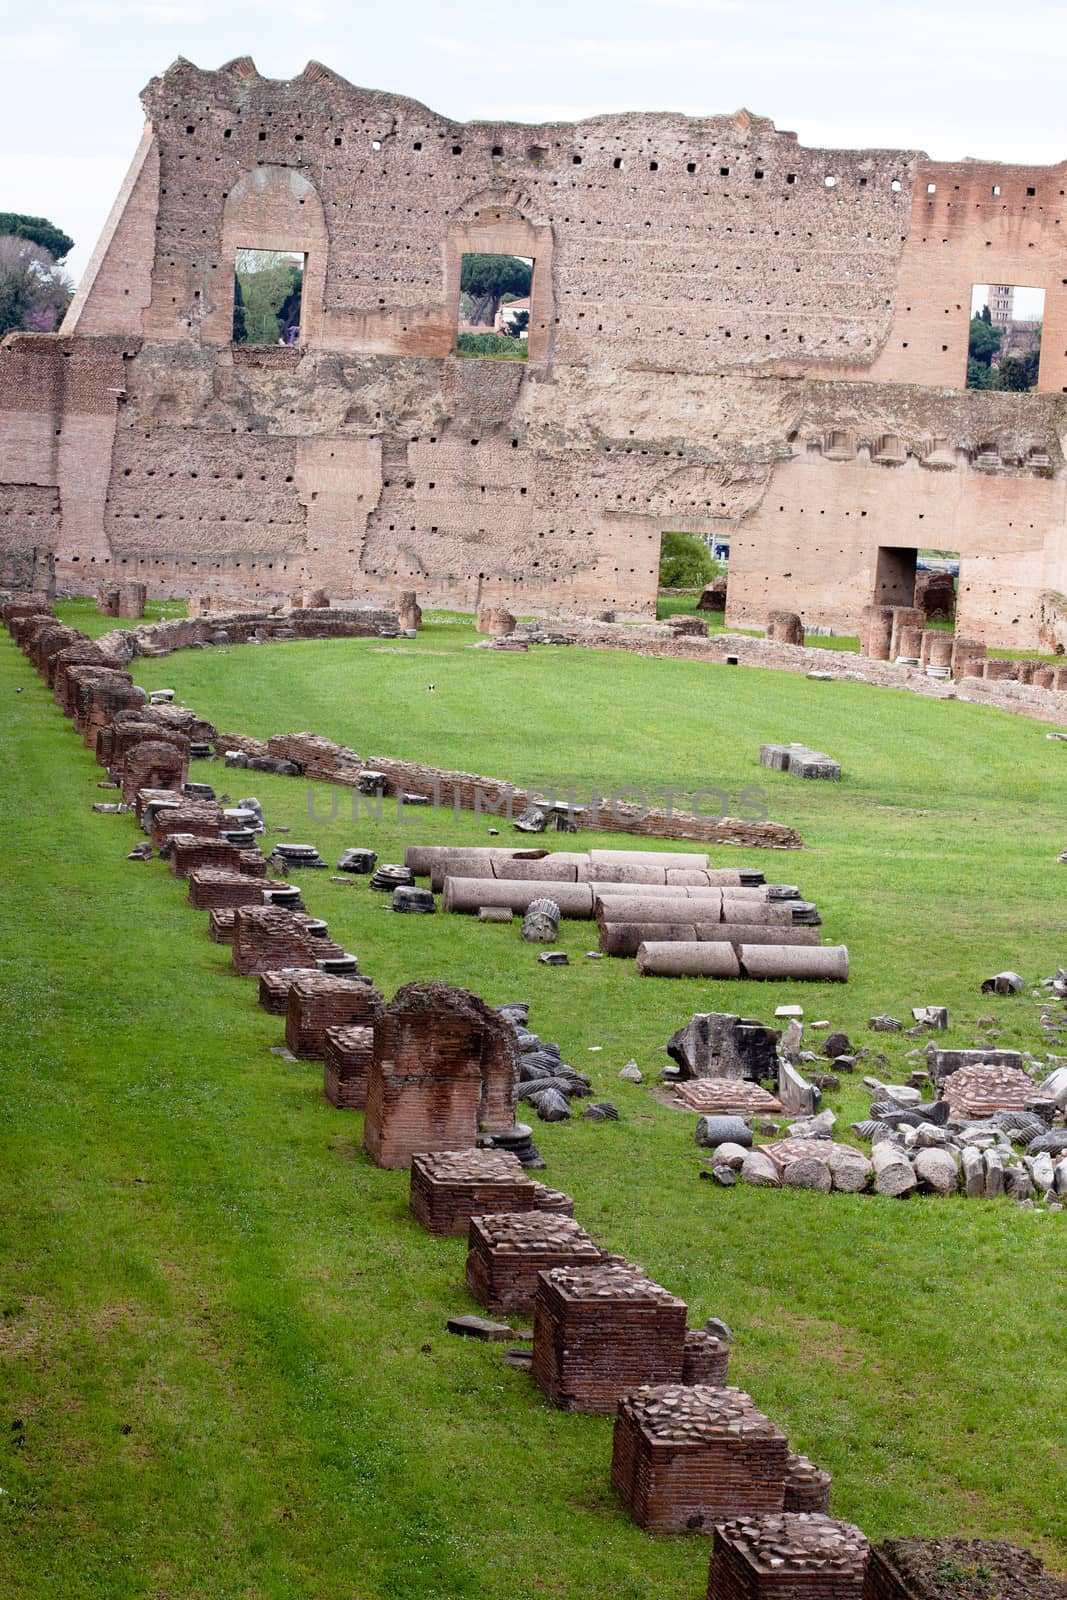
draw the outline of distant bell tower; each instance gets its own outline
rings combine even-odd
[[[989,285],[989,306],[992,326],[1007,330],[1014,319],[1013,312],[1014,287],[1010,285]]]

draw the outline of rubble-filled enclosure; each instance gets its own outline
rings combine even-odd
[[[912,604],[918,548],[959,552],[959,631],[994,644],[1036,645],[1043,595],[1067,590],[1063,529],[1067,292],[1059,237],[1066,166],[1027,169],[986,162],[933,163],[918,152],[809,150],[765,117],[622,114],[542,127],[455,123],[402,96],[359,89],[314,62],[292,81],[266,81],[244,57],[210,73],[180,59],[144,90],[145,136],[59,335],[12,334],[0,350],[0,561],[6,582],[72,591],[142,582],[153,592],[225,600],[392,599],[414,587],[425,604],[648,616],[654,612],[661,533],[681,528],[730,540],[729,623],[755,623],[782,609],[812,624],[855,626],[863,604]],[[966,388],[975,285],[1044,294],[1041,351],[1026,346],[1037,392]],[[499,255],[527,264],[529,291],[497,306],[488,346],[524,347],[515,361],[457,346],[473,299],[460,293],[463,261]],[[287,263],[296,288],[277,310],[277,343],[251,330],[234,269],[262,255]],[[1005,295],[1003,350],[1025,347]],[[495,296],[477,302],[487,327]]]

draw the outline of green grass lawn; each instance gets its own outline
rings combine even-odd
[[[58,602],[56,612],[66,624],[79,629],[93,639],[113,630],[133,628],[158,621],[184,617],[187,609],[185,600],[148,600],[144,619],[129,619],[103,615],[98,610],[95,598],[82,597]]]
[[[377,1171],[360,1154],[361,1117],[324,1104],[319,1066],[281,1062],[282,1022],[263,1013],[163,864],[125,861],[138,835],[131,818],[92,815],[100,772],[21,655],[0,637],[0,790],[6,914],[0,938],[3,1207],[0,1211],[0,1592],[14,1600],[291,1600],[529,1600],[529,1596],[697,1600],[706,1585],[707,1538],[646,1538],[620,1513],[609,1486],[611,1420],[554,1413],[497,1349],[447,1337],[445,1316],[474,1308],[463,1286],[464,1242],[431,1239],[407,1216],[407,1175]],[[866,1033],[868,1016],[930,1002],[950,1006],[949,1043],[973,1043],[979,1017],[996,1017],[998,1042],[1043,1049],[1033,1000],[979,997],[979,979],[1007,965],[1040,979],[1067,958],[1062,767],[1067,750],[1038,724],[977,707],[769,672],[560,649],[514,654],[473,651],[469,624],[435,617],[415,641],[333,641],[191,653],[134,664],[145,688],[169,687],[224,729],[261,735],[310,728],[358,749],[579,791],[612,787],[762,789],[769,816],[801,829],[804,852],[715,851],[716,862],[758,865],[820,902],[826,939],[850,945],[854,977],[847,987],[639,980],[631,962],[586,960],[591,925],[564,923],[569,969],[543,968],[512,927],[393,915],[362,881],[337,886],[323,872],[298,875],[308,901],[384,991],[431,975],[475,989],[492,1003],[529,999],[532,1024],[620,1106],[620,1123],[536,1126],[551,1183],[574,1194],[580,1221],[690,1302],[692,1323],[721,1314],[738,1334],[731,1374],[834,1479],[832,1508],[876,1537],[913,1532],[1015,1538],[1067,1570],[1064,1321],[1067,1218],[996,1203],[773,1193],[699,1183],[693,1120],[616,1076],[630,1055],[653,1077],[667,1036],[696,1010],[725,1009],[769,1020],[777,1003],[795,999],[889,1057],[879,1075],[898,1080],[918,1040]],[[269,822],[331,858],[358,842],[395,861],[414,840],[488,842],[489,819],[384,806],[380,821],[324,787],[197,763],[191,776],[263,801]],[[845,770],[841,784],[803,783],[757,766],[765,739],[798,739],[835,754]],[[847,1123],[866,1109],[867,1095],[850,1082],[828,1101]]]

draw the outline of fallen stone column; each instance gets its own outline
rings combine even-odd
[[[657,884],[637,884],[596,879],[590,882],[596,897],[638,896],[645,900],[658,899],[686,899],[709,902],[728,893],[737,898],[762,903],[767,900],[766,885],[751,885],[735,883],[699,885]]]
[[[718,941],[670,942],[655,940],[640,944],[636,953],[637,969],[642,975],[711,977],[726,979],[739,978],[741,974],[738,958],[731,944]]]
[[[691,944],[798,944],[810,945],[819,943],[819,930],[815,928],[782,928],[781,923],[772,923],[764,929],[758,923],[736,922],[600,922],[600,948],[604,955],[637,955],[638,946],[652,942],[682,941]]]
[[[765,945],[750,943],[741,947],[740,960],[745,976],[751,979],[762,980],[847,981],[849,974],[849,959],[847,947],[842,945],[807,948],[783,944]]]
[[[698,913],[702,921],[721,920],[722,896],[720,891],[712,890],[702,899],[647,897],[623,895],[596,896],[594,900],[594,914],[598,922],[693,923]]]
[[[708,853],[592,849],[588,852],[589,860],[594,863],[648,865],[667,868],[708,868]]]
[[[615,957],[634,957],[640,946],[647,941],[682,943],[696,943],[699,937],[694,923],[673,922],[655,923],[643,922],[599,922],[599,949],[603,954]]]
[[[722,904],[722,920],[735,923],[750,923],[756,925],[779,925],[786,927],[793,925],[793,912],[789,902],[769,902],[752,898],[743,898],[737,894],[724,892]]]
[[[623,887],[637,885],[660,887],[667,887],[667,869],[648,865],[602,862],[594,863],[587,860],[577,868],[577,880],[602,884],[614,883]]]
[[[429,865],[430,888],[439,893],[447,876],[492,879],[496,877],[520,881],[576,881],[575,855],[561,851],[558,871],[551,867],[556,857],[547,854],[531,852],[527,855],[517,852],[490,855],[472,852],[457,851],[442,855]],[[519,869],[512,873],[512,866]]]
[[[493,877],[505,881],[556,881],[577,882],[579,865],[583,858],[575,854],[559,852],[538,860],[526,860],[519,858],[492,862]]]
[[[593,892],[591,886],[564,882],[479,879],[446,876],[443,886],[442,908],[445,912],[475,914],[483,906],[502,906],[514,911],[525,912],[533,900],[548,895],[557,903],[564,918],[591,919],[593,915]]]
[[[875,1188],[878,1193],[891,1197],[899,1197],[908,1193],[916,1187],[918,1181],[911,1163],[900,1148],[888,1140],[881,1140],[872,1146],[871,1158],[875,1174]]]

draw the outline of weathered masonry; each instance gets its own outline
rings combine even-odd
[[[764,118],[624,114],[564,125],[455,124],[400,96],[357,89],[314,62],[292,81],[264,81],[247,57],[208,73],[181,59],[145,90],[145,136],[60,334],[10,336],[0,352],[0,568],[16,583],[54,563],[60,589],[85,591],[103,580],[142,579],[153,592],[261,603],[325,590],[334,601],[385,601],[412,587],[424,603],[652,615],[661,533],[679,528],[731,536],[730,622],[759,624],[773,607],[801,612],[807,624],[855,625],[863,604],[909,602],[917,548],[960,553],[959,631],[994,644],[1036,645],[1041,595],[1067,591],[1066,476],[1060,439],[1067,431],[1067,254],[1062,235],[1067,166],[1027,169],[984,162],[933,163],[917,152],[807,150]],[[972,286],[1031,285],[1046,296],[1038,393],[965,391]],[[533,262],[526,362],[457,357],[461,257],[468,252],[515,254]],[[303,294],[292,346],[233,343],[236,251],[285,251],[303,258]]]

